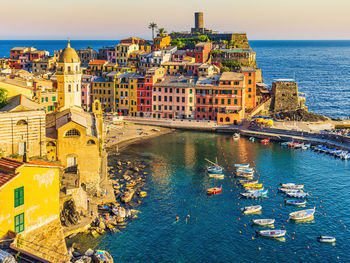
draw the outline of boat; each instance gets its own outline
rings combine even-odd
[[[282,188],[297,189],[303,189],[304,185],[300,185],[292,183],[281,183]]]
[[[255,142],[255,138],[254,137],[250,137],[249,140],[249,141],[254,142]]]
[[[310,194],[306,193],[291,193],[287,192],[286,195],[290,197],[297,198],[308,198],[306,197]]]
[[[254,206],[248,206],[241,209],[241,211],[245,214],[251,214],[259,212],[262,210],[262,206],[261,205],[258,205]]]
[[[252,193],[240,193],[241,196],[245,198],[252,199],[263,197],[266,197],[268,190],[266,190],[262,192]]]
[[[278,191],[284,193],[303,193],[303,190],[299,189],[283,188],[278,188]]]
[[[215,165],[217,166],[213,166],[207,167],[207,170],[209,174],[221,174],[223,172],[223,168],[221,166]]]
[[[249,164],[234,164],[235,168],[249,168]]]
[[[113,258],[107,251],[101,250],[96,250],[93,255],[94,260],[92,261],[94,262],[98,262],[113,263]]]
[[[260,191],[264,190],[264,187],[257,188],[251,187],[253,188],[248,188],[244,189],[248,192],[253,191]]]
[[[244,173],[253,173],[254,171],[254,169],[252,168],[239,168],[235,171],[237,172]]]
[[[256,225],[263,226],[273,225],[275,221],[275,219],[252,219],[252,223]]]
[[[255,189],[251,188],[252,189],[247,190],[247,193],[265,193],[266,190],[266,194],[268,190],[266,189],[265,191],[264,188],[260,189],[260,188]]]
[[[254,176],[254,174],[252,173],[236,173],[237,178],[238,177],[247,178],[253,178]]]
[[[267,138],[268,139],[264,139],[260,141],[262,143],[260,144],[266,145],[271,141]]]
[[[223,173],[219,174],[215,174],[209,173],[209,177],[219,179],[224,179],[224,174]]]
[[[260,236],[272,238],[279,238],[285,236],[286,232],[286,230],[259,230],[261,231],[256,231],[256,233]]]
[[[286,147],[288,146],[290,142],[283,142],[282,141],[281,146]]]
[[[306,220],[310,220],[313,219],[315,211],[315,208],[311,209],[308,209],[294,212],[289,214],[289,219],[296,221]]]
[[[245,184],[252,183],[253,184],[258,183],[258,180],[242,180],[244,179],[238,181],[238,183],[242,185]]]
[[[253,184],[246,184],[242,186],[247,189],[248,188],[259,188],[263,187],[262,183],[257,183]]]
[[[317,240],[322,243],[334,243],[336,240],[336,238],[331,236],[321,236],[317,237]]]
[[[305,206],[307,202],[305,201],[307,200],[285,200],[285,204],[287,205],[300,206]]]
[[[222,186],[220,187],[216,187],[208,189],[206,192],[208,195],[212,195],[222,193]]]
[[[240,134],[239,133],[235,133],[233,136],[233,140],[236,141],[238,141],[240,138]]]

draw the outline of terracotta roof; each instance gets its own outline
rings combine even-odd
[[[19,174],[4,172],[0,172],[0,187],[1,187],[9,181],[18,175]]]
[[[94,60],[90,62],[89,61],[89,65],[103,65],[108,61],[106,60]]]
[[[15,159],[2,157],[1,159],[0,157],[0,173],[2,169],[3,170],[7,170],[5,171],[15,172],[16,170],[17,169],[24,165],[43,166],[62,167],[59,165],[48,162],[37,160],[29,160],[29,162],[27,163],[25,163],[18,159]]]

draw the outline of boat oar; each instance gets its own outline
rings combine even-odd
[[[218,165],[218,164],[211,161],[207,159],[204,159],[207,161],[212,164],[217,165]]]

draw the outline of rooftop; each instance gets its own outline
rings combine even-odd
[[[254,72],[257,70],[253,67],[241,67],[241,71],[244,72]]]
[[[92,60],[94,61],[90,61],[89,64],[90,65],[103,65],[109,61],[105,60]]]
[[[223,72],[221,75],[220,79],[218,80],[223,81],[240,81],[244,80],[244,75],[242,73],[232,72]]]
[[[6,112],[19,111],[38,110],[42,109],[42,105],[39,104],[33,101],[25,96],[21,94],[18,95],[13,97],[12,97],[5,106],[0,109],[0,112]]]
[[[0,188],[8,182],[17,176],[18,174],[2,171],[0,171]]]
[[[154,86],[157,87],[178,87],[182,88],[191,87],[195,87],[195,85],[197,80],[198,79],[191,76],[167,76],[162,79],[164,80],[159,83],[155,83]]]

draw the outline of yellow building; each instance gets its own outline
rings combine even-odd
[[[116,83],[116,105],[117,111],[122,113],[124,115],[137,116],[137,91],[138,79],[143,77],[135,73],[125,73],[117,76]]]
[[[115,103],[114,105],[115,99],[114,94],[115,86],[113,77],[112,79],[105,77],[99,77],[92,82],[92,99],[93,101],[97,100],[100,101],[102,109],[107,112],[113,111],[115,108]],[[107,76],[109,75],[108,73]]]
[[[32,98],[33,96],[33,91],[31,87],[16,85],[18,84],[13,84],[6,81],[0,81],[0,88],[7,90],[7,97],[10,98],[14,97],[14,96],[22,94],[23,95],[29,98]]]
[[[156,36],[158,37],[154,38],[153,45],[153,50],[160,50],[169,46],[170,46],[171,41],[171,37],[169,36]]]
[[[126,43],[122,44],[123,43],[116,45],[115,49],[116,51],[116,60],[117,64],[121,65],[125,65],[127,64],[130,53],[139,50],[139,46],[136,44]]]

